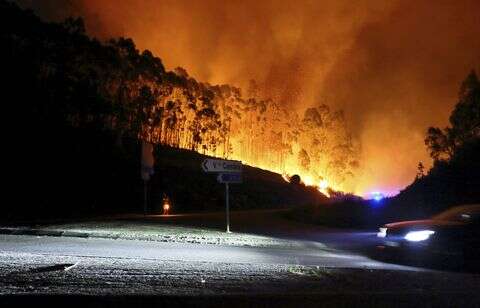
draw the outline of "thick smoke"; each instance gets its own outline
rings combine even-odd
[[[149,49],[162,58],[167,68],[182,66],[196,79],[213,83],[231,83],[247,89],[249,80],[256,79],[262,93],[300,111],[309,106],[325,103],[335,108],[343,108],[351,130],[361,143],[362,153],[362,171],[353,182],[352,190],[358,193],[365,193],[372,189],[390,192],[397,191],[412,181],[419,161],[430,164],[423,142],[425,130],[430,125],[445,126],[455,101],[458,85],[472,68],[480,69],[480,2],[475,0],[427,1],[350,1],[346,0],[318,1],[243,0],[239,1],[188,0],[140,1],[96,1],[92,0],[48,1],[18,0],[23,7],[31,7],[44,17],[55,20],[71,15],[84,16],[89,33],[102,39],[117,36],[132,37],[140,49]]]
[[[423,143],[425,133],[427,126],[447,126],[449,115],[456,101],[459,86],[470,70],[480,68],[480,1],[400,1],[386,14],[375,21],[368,21],[361,26],[355,36],[355,42],[338,60],[323,84],[322,94],[328,96],[330,100],[347,111],[352,129],[362,141],[363,173],[358,182],[357,191],[365,191],[375,188],[374,184],[386,191],[399,189],[413,179],[418,162],[423,161],[427,166],[431,163]]]

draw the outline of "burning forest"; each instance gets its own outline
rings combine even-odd
[[[129,93],[136,93],[137,97],[142,96],[141,91],[145,91],[151,99],[150,105],[144,107],[145,116],[141,136],[151,142],[198,151],[204,154],[243,161],[247,164],[287,175],[299,174],[306,184],[318,186],[322,183],[328,182],[330,187],[340,190],[345,182],[353,177],[353,173],[358,165],[354,142],[346,129],[342,112],[333,110],[324,105],[307,109],[304,114],[298,115],[295,111],[286,109],[272,99],[266,99],[256,95],[255,82],[252,81],[251,87],[244,96],[241,89],[226,85],[211,85],[199,82],[188,76],[184,69],[177,69],[172,73],[165,73],[171,78],[162,78],[163,82],[153,83],[153,90],[140,83]]]
[[[75,0],[65,2],[53,0],[42,1],[16,0],[22,7],[30,8],[47,20],[62,21],[65,29],[83,37],[82,52],[71,56],[78,62],[65,64],[76,74],[95,72],[96,81],[95,90],[99,92],[106,111],[101,109],[109,127],[121,135],[130,133],[148,141],[196,151],[218,157],[234,159],[283,174],[285,178],[298,173],[304,183],[317,186],[325,192],[330,188],[365,196],[375,190],[391,196],[413,181],[419,161],[429,170],[433,162],[423,144],[428,125],[445,126],[456,98],[456,87],[469,71],[478,68],[480,47],[478,37],[478,1],[462,0],[460,4],[446,0],[435,4],[413,1],[361,1],[353,7],[350,1],[184,1],[97,1]],[[49,60],[39,72],[50,79],[52,71]],[[81,16],[82,22],[74,19],[63,22],[68,16]],[[73,122],[78,121],[78,114],[69,114]],[[100,116],[91,114],[88,119]]]
[[[271,99],[259,97],[256,83],[252,81],[247,91],[228,85],[212,85],[200,82],[189,76],[185,69],[179,68],[172,71],[165,70],[160,59],[146,51],[140,52],[136,49],[133,41],[128,39],[109,40],[103,48],[111,52],[113,61],[109,67],[97,67],[86,62],[88,69],[102,75],[96,86],[113,112],[103,119],[112,129],[121,133],[131,133],[148,142],[197,151],[203,154],[242,161],[246,164],[281,173],[287,177],[298,173],[306,184],[320,187],[325,193],[329,187],[341,191],[345,182],[352,178],[358,163],[354,141],[345,127],[343,111],[331,110],[327,104],[309,108],[300,115]],[[71,31],[84,31],[70,28],[81,21],[72,21],[64,25]],[[80,121],[78,114],[69,114],[71,122]],[[85,114],[86,119],[93,118],[94,114]]]

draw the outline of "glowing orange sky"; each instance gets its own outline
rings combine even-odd
[[[324,103],[344,110],[351,130],[361,143],[362,154],[361,171],[351,183],[351,191],[364,193],[373,190],[395,193],[412,181],[419,161],[429,166],[431,162],[422,142],[427,126],[447,126],[449,114],[455,103],[457,90],[460,83],[470,70],[480,68],[480,1],[471,0],[431,1],[341,1],[287,1],[269,0],[215,1],[211,0],[139,1],[91,0],[51,1],[18,1],[25,7],[33,7],[41,16],[57,20],[73,14],[85,17],[88,32],[100,38],[122,35],[133,38],[140,49],[149,49],[162,58],[167,68],[184,67],[197,79],[214,83],[231,83],[245,88],[251,78],[258,81],[264,93],[301,112],[304,108]]]

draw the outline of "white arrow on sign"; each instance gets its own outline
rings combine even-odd
[[[212,172],[235,173],[241,173],[242,171],[242,165],[241,161],[224,160],[218,159],[205,159],[202,163],[202,169],[206,172]]]

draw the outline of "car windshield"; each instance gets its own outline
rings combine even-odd
[[[432,217],[432,219],[436,220],[451,221],[460,221],[462,222],[471,221],[480,217],[480,205],[472,205],[468,206],[461,206],[452,208]]]

